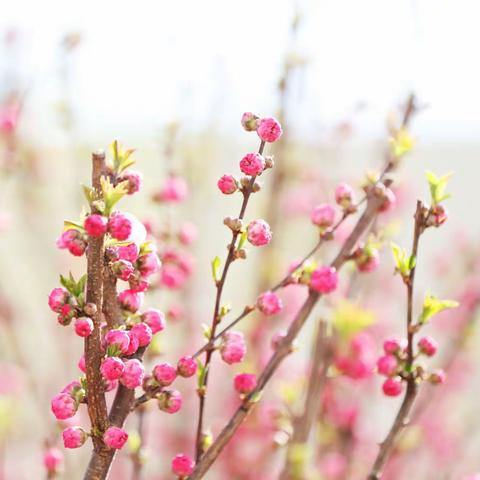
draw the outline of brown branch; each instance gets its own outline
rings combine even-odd
[[[308,297],[295,317],[286,335],[259,376],[256,389],[247,396],[244,402],[238,409],[212,445],[198,462],[190,480],[197,480],[202,478],[238,429],[252,409],[264,388],[284,359],[292,350],[292,344],[302,328],[321,295],[314,291],[310,291]],[[366,230],[377,213],[381,200],[375,196],[373,192],[368,196],[367,207],[343,245],[340,251],[330,265],[338,270],[348,259],[353,248]]]
[[[414,342],[415,329],[411,328],[413,325],[413,298],[414,282],[416,267],[414,266],[410,271],[409,275],[404,281],[407,287],[407,311],[406,330],[408,342],[407,349],[407,363],[406,367],[407,375],[407,387],[403,401],[390,430],[380,448],[372,468],[367,478],[369,480],[379,480],[382,474],[382,470],[391,454],[397,438],[409,422],[409,416],[418,392],[418,385],[416,379],[416,374],[413,370],[414,354],[413,350]],[[411,256],[417,258],[418,252],[419,240],[421,235],[425,229],[425,208],[420,200],[418,201],[414,218],[415,220],[412,250]]]
[[[107,427],[107,409],[103,381],[100,371],[100,366],[102,357],[101,348],[101,333],[103,286],[104,252],[104,236],[96,238],[90,237],[87,252],[87,273],[86,302],[96,305],[96,312],[92,317],[94,328],[90,336],[85,338],[85,347],[86,377],[88,401],[88,411],[91,421],[92,431],[97,435],[93,435],[94,451],[101,451],[104,447],[101,435]],[[103,151],[92,154],[92,186],[99,194],[101,190],[100,179],[105,170],[105,155]],[[92,214],[96,212],[92,206]]]
[[[215,336],[217,327],[220,320],[219,316],[221,305],[221,299],[225,283],[230,266],[235,259],[236,242],[239,235],[239,230],[232,230],[232,237],[228,249],[228,253],[222,273],[221,277],[216,286],[216,296],[209,338],[210,343]],[[209,349],[206,352],[204,367],[205,373],[203,383],[197,390],[199,399],[199,411],[195,444],[196,456],[197,462],[203,453],[203,428],[209,371],[213,350]],[[243,191],[243,200],[238,218],[243,220],[251,193],[252,193],[256,177],[252,177],[248,185]],[[262,156],[265,145],[265,142],[261,141],[258,153]]]

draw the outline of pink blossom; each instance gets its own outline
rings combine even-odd
[[[122,241],[128,239],[132,231],[132,224],[131,220],[121,213],[118,212],[111,216],[108,222],[108,230],[113,238]]]
[[[130,341],[129,346],[126,352],[125,353],[126,356],[130,356],[136,353],[139,347],[139,340],[137,336],[132,333],[132,330],[128,330],[127,333],[129,337]]]
[[[162,266],[160,276],[160,283],[167,288],[172,289],[177,289],[182,287],[186,280],[187,276],[184,270],[179,266],[175,264],[171,263],[167,263]]]
[[[335,208],[328,204],[322,204],[317,206],[313,210],[311,214],[311,220],[313,224],[318,226],[322,228],[326,228],[331,226],[334,222],[335,218]]]
[[[263,157],[258,153],[249,153],[244,156],[240,162],[240,169],[244,174],[252,176],[257,176],[262,173],[265,167],[265,161]]]
[[[380,262],[379,254],[376,249],[371,249],[365,250],[364,248],[360,253],[355,259],[356,266],[360,272],[365,273],[370,273],[376,270]]]
[[[394,337],[393,337],[386,339],[383,344],[383,348],[386,354],[393,354],[398,353],[404,350],[407,346],[407,340]]]
[[[57,240],[56,244],[58,248],[63,249],[68,249],[71,254],[75,256],[82,256],[86,250],[87,244],[81,232],[77,230],[73,229],[65,230]]]
[[[167,386],[173,383],[177,375],[176,369],[170,364],[165,362],[160,364],[156,365],[153,370],[153,375],[156,381],[162,386]]]
[[[116,329],[118,330],[111,330],[106,333],[105,338],[105,342],[108,347],[114,347],[114,350],[118,350],[119,353],[125,354],[128,350],[130,342],[130,338],[126,331]]]
[[[111,269],[114,274],[121,280],[128,281],[133,274],[134,274],[135,270],[131,262],[123,259],[119,259],[119,260],[115,262],[111,265]]]
[[[61,308],[60,312],[57,318],[57,320],[59,324],[64,326],[69,324],[75,314],[75,310],[73,306],[69,304],[64,304]]]
[[[418,346],[421,352],[427,356],[431,357],[432,356],[437,352],[438,346],[437,342],[431,337],[427,336],[421,338],[418,342]]]
[[[82,388],[80,383],[78,380],[74,380],[67,384],[61,392],[62,393],[67,393],[71,395],[72,396],[74,396],[75,391]]]
[[[69,449],[77,448],[81,447],[85,442],[87,438],[86,432],[80,427],[68,427],[63,431],[62,435],[65,448],[71,448]]]
[[[247,238],[250,243],[255,246],[262,246],[266,245],[271,242],[272,237],[272,233],[269,224],[262,219],[252,220],[248,226],[247,231]]]
[[[117,250],[119,259],[125,260],[128,261],[133,264],[137,259],[139,253],[139,249],[137,245],[135,243],[131,243],[131,244],[123,246],[118,247]]]
[[[144,297],[144,293],[135,292],[130,289],[122,292],[118,295],[118,298],[121,308],[130,312],[135,313],[141,306],[143,302]]]
[[[149,276],[159,271],[161,264],[156,252],[151,252],[141,256],[137,258],[137,267],[143,277]]]
[[[120,358],[116,357],[107,357],[102,361],[100,369],[103,377],[107,380],[111,381],[116,380],[120,378],[124,371],[124,367],[125,367],[123,362]]]
[[[332,292],[336,290],[338,283],[338,275],[334,267],[325,266],[318,268],[312,272],[310,280],[310,288],[315,291],[323,294],[327,294]]]
[[[84,373],[86,373],[86,370],[85,357],[86,356],[82,355],[79,360],[77,365],[80,370]]]
[[[58,287],[53,289],[49,295],[48,304],[51,310],[59,314],[63,306],[69,299],[69,294],[67,290],[63,288]]]
[[[184,245],[189,245],[193,243],[196,239],[198,234],[196,226],[192,223],[187,222],[182,224],[181,228],[178,234],[179,241]]]
[[[113,426],[108,428],[105,432],[103,436],[104,443],[110,448],[115,449],[121,449],[128,440],[128,434],[122,429],[118,427]]]
[[[94,326],[92,319],[87,317],[81,317],[76,319],[75,324],[75,331],[78,336],[83,337],[88,337],[93,332]]]
[[[158,405],[161,410],[171,414],[175,413],[181,409],[183,401],[180,392],[176,390],[168,389],[164,389],[158,396]]]
[[[131,170],[126,170],[128,171],[123,172],[121,176],[118,178],[118,182],[127,182],[127,195],[131,195],[139,191],[141,187],[143,180],[143,175],[139,172]]]
[[[168,177],[160,191],[156,194],[154,198],[158,201],[171,202],[181,202],[187,197],[188,193],[188,186],[184,178],[179,176],[171,175],[173,176]]]
[[[379,358],[377,362],[377,366],[378,372],[382,375],[388,376],[389,377],[395,375],[398,367],[398,362],[396,358],[392,354],[388,354]]]
[[[241,121],[242,127],[247,131],[256,131],[258,126],[259,117],[253,113],[251,112],[245,112],[242,116]]]
[[[90,237],[100,237],[106,233],[107,229],[107,219],[99,214],[91,214],[86,217],[84,221],[84,226],[85,230]]]
[[[429,379],[430,383],[434,384],[432,385],[437,385],[445,383],[447,376],[444,370],[440,369],[436,370],[435,370],[430,374]]]
[[[436,205],[432,207],[432,214],[434,218],[434,224],[437,228],[438,227],[444,223],[445,223],[448,218],[448,214],[447,210],[442,206],[444,205]]]
[[[131,330],[131,334],[135,336],[138,340],[139,346],[142,347],[149,345],[152,339],[152,331],[149,325],[145,323],[141,322],[133,326]]]
[[[64,420],[70,418],[74,416],[76,412],[78,407],[76,401],[70,394],[66,393],[61,393],[52,398],[51,404],[51,409],[53,413],[58,420]]]
[[[282,128],[280,124],[277,120],[273,118],[267,117],[268,118],[263,118],[259,121],[257,129],[257,133],[261,140],[270,143],[274,142],[279,139],[282,134]]]
[[[402,379],[399,377],[393,377],[391,378],[387,378],[383,384],[382,388],[385,395],[388,396],[392,396],[392,397],[400,395],[402,393],[403,387]]]
[[[43,462],[44,466],[48,472],[55,473],[59,471],[62,465],[63,461],[63,454],[58,448],[54,447],[49,447],[44,451],[43,458]]]
[[[137,359],[131,359],[125,362],[124,372],[120,378],[120,382],[126,387],[130,389],[134,389],[142,384],[144,376],[144,367],[141,361]]]
[[[240,332],[227,332],[223,337],[223,342],[221,348],[221,356],[224,361],[229,364],[238,363],[243,361],[245,357],[246,353],[246,346],[243,334]]]
[[[157,309],[151,308],[143,312],[141,316],[142,321],[146,323],[150,327],[153,334],[162,331],[165,327],[165,315]]]
[[[353,337],[349,343],[347,353],[337,355],[335,359],[335,365],[338,370],[349,377],[355,380],[360,380],[368,378],[373,374],[376,359],[375,356],[375,345],[371,336],[365,332],[360,332]]]
[[[275,292],[268,291],[261,294],[257,299],[256,305],[262,313],[268,316],[277,314],[282,310],[283,306],[282,302],[280,298]]]
[[[167,314],[167,318],[174,321],[179,320],[183,317],[184,317],[185,313],[183,306],[179,304],[172,304],[168,309]]]
[[[336,188],[335,193],[335,199],[337,204],[345,208],[351,205],[354,201],[354,193],[352,188],[348,184],[344,183],[340,183]]]
[[[181,376],[187,378],[192,376],[196,374],[197,368],[197,364],[195,360],[190,356],[184,356],[179,359],[177,366],[177,373]]]
[[[176,475],[180,477],[186,477],[192,474],[195,466],[195,462],[191,458],[186,455],[182,454],[177,454],[173,459],[171,464],[172,472]]]
[[[224,175],[218,180],[217,185],[218,187],[223,194],[232,194],[237,191],[238,188],[237,181],[232,175]]]
[[[236,391],[241,394],[247,394],[251,392],[256,388],[257,384],[256,374],[243,373],[239,373],[234,378],[234,386]]]

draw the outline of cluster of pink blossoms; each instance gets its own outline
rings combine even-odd
[[[405,368],[407,364],[407,340],[399,338],[390,338],[385,340],[383,345],[384,355],[378,358],[377,363],[377,367],[378,373],[386,377],[382,387],[384,394],[388,396],[397,396],[401,394],[404,388]],[[437,351],[438,345],[434,339],[428,336],[424,336],[417,342],[418,350],[418,356],[433,357]],[[440,369],[431,372],[427,378],[432,384],[436,385],[444,383],[446,379],[446,375],[444,371]]]
[[[150,285],[152,275],[161,273],[162,264],[155,245],[147,239],[148,232],[145,226],[129,214],[113,210],[113,205],[123,195],[136,193],[141,187],[142,176],[134,171],[122,171],[116,162],[117,170],[110,164],[106,179],[102,178],[103,201],[111,208],[87,215],[80,223],[66,222],[67,228],[56,242],[59,248],[69,250],[74,256],[80,256],[87,252],[91,241],[104,238],[105,269],[118,281],[125,282],[128,287],[119,293],[117,299],[122,321],[118,327],[110,328],[104,323],[100,325],[102,356],[100,371],[104,384],[104,392],[114,391],[119,385],[132,390],[142,388],[148,398],[155,398],[160,409],[169,413],[176,413],[182,407],[182,397],[179,391],[168,388],[178,376],[191,377],[196,373],[197,363],[191,356],[183,356],[175,367],[167,363],[155,365],[150,375],[146,375],[142,359],[143,351],[150,345],[154,335],[165,329],[165,314],[154,308],[142,309],[144,294]],[[97,314],[97,306],[86,301],[86,274],[78,282],[72,275],[60,278],[62,287],[53,288],[48,299],[49,306],[58,316],[58,322],[64,326],[74,322],[76,333],[81,337],[89,337],[95,329],[93,319]],[[80,406],[88,401],[85,375],[73,381],[51,400],[51,409],[56,419],[62,421],[72,418],[77,412]],[[89,432],[78,426],[68,426],[62,433],[65,448],[77,448],[82,446],[90,436],[100,433]],[[118,425],[110,425],[101,435],[106,446],[112,449],[122,449],[128,438],[127,432]],[[187,194],[182,181],[170,179],[170,184],[163,188],[162,201],[179,201]],[[180,264],[185,271],[191,271],[191,267],[186,260],[175,256],[175,252],[163,250],[162,257],[166,263]],[[180,243],[189,244],[195,235],[191,228],[184,228],[179,234]],[[45,456],[46,468],[50,470],[58,467],[54,448]],[[86,361],[83,355],[79,362],[79,369],[86,375]],[[95,200],[93,189],[89,194]]]

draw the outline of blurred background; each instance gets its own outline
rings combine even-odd
[[[47,305],[47,294],[57,285],[59,273],[82,274],[86,263],[55,247],[64,219],[77,220],[85,203],[79,186],[90,181],[90,151],[108,147],[115,138],[136,150],[137,169],[144,173],[143,191],[121,204],[159,234],[161,251],[177,248],[184,261],[184,276],[177,286],[160,281],[146,302],[168,313],[168,328],[158,336],[149,362],[153,365],[157,357],[175,363],[180,355],[194,352],[202,343],[202,323],[209,323],[214,299],[209,262],[217,255],[223,258],[229,235],[221,220],[239,211],[239,196],[223,197],[215,185],[223,173],[238,173],[238,160],[258,147],[256,135],[244,132],[239,121],[244,110],[280,118],[285,129],[283,140],[266,152],[275,154],[276,168],[263,178],[264,187],[250,204],[247,218],[263,217],[271,223],[275,239],[268,251],[257,249],[232,269],[224,296],[236,314],[282,276],[291,263],[305,255],[318,239],[308,217],[316,203],[334,201],[334,185],[344,180],[359,188],[367,170],[381,168],[392,127],[399,126],[407,98],[414,91],[418,109],[408,129],[417,142],[394,176],[397,207],[382,220],[386,239],[409,246],[416,198],[430,199],[423,171],[453,172],[448,222],[440,230],[427,233],[419,260],[418,303],[427,289],[445,298],[465,299],[461,310],[446,315],[428,329],[442,346],[435,367],[449,366],[451,379],[423,410],[416,425],[408,429],[384,479],[461,479],[478,470],[478,357],[473,346],[478,339],[474,323],[479,294],[476,195],[479,169],[480,69],[476,66],[479,4],[466,0],[407,0],[215,1],[72,2],[19,0],[3,5],[0,21],[0,362],[0,479],[44,479],[43,454],[45,447],[58,444],[60,428],[50,411],[50,398],[80,373],[77,366],[83,343],[68,329],[59,328]],[[372,319],[360,334],[369,336],[371,350],[364,354],[369,374],[359,379],[332,369],[315,428],[308,479],[362,479],[399,404],[383,396],[373,367],[384,337],[402,332],[405,303],[401,281],[392,275],[393,265],[387,242],[379,270],[359,281],[352,268],[345,269],[345,291],[319,307],[314,318],[333,319],[345,303]],[[266,401],[207,479],[275,479],[282,467],[293,414],[299,408],[315,322],[310,323],[300,339],[298,350],[269,389]],[[180,449],[192,454],[196,396],[192,382],[184,381],[185,412],[170,417],[154,408],[127,423],[133,442],[118,457],[111,479],[168,479],[170,458]],[[281,293],[286,307],[279,320],[255,317],[240,327],[249,338],[248,369],[257,372],[270,353],[270,336],[288,324],[306,292],[290,286]],[[233,371],[216,360],[207,422],[215,436],[238,403],[231,386]],[[183,202],[151,201],[171,174],[185,179],[189,190]],[[58,478],[80,479],[89,454],[87,446],[78,451],[67,451]],[[354,416],[345,424],[329,411],[333,397]],[[339,351],[350,351],[353,338],[351,332],[339,340]],[[345,233],[319,257],[330,261]],[[189,231],[192,241],[173,241],[180,231]],[[140,478],[132,474],[145,457]],[[141,430],[142,450],[136,435]]]

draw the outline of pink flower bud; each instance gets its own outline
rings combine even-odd
[[[257,130],[259,117],[253,113],[251,112],[246,112],[242,114],[241,122],[242,126],[245,130],[251,132],[251,131],[255,131]]]
[[[377,250],[372,248],[367,249],[369,250],[360,250],[355,260],[356,265],[359,271],[363,273],[370,273],[376,270],[380,262],[379,255]]]
[[[58,287],[53,289],[50,294],[48,300],[48,304],[51,310],[57,313],[60,313],[62,308],[68,301],[70,296],[67,290],[63,288]]]
[[[44,451],[43,458],[43,463],[46,470],[50,473],[54,474],[58,472],[62,466],[63,460],[63,454],[58,448],[54,447],[49,447]]]
[[[275,292],[268,291],[261,294],[257,299],[256,304],[258,308],[263,314],[268,316],[277,314],[282,310],[283,306],[282,302],[280,298]]]
[[[336,290],[338,283],[338,275],[335,268],[327,266],[316,269],[316,270],[312,272],[310,280],[310,288],[315,291],[323,294],[327,294],[332,292]]]
[[[126,354],[128,350],[130,342],[130,338],[127,332],[123,330],[111,330],[106,333],[105,338],[105,342],[109,350],[111,350],[111,356],[115,356],[119,353]]]
[[[78,336],[83,337],[88,337],[93,332],[94,326],[92,319],[91,319],[87,317],[80,317],[82,318],[77,318],[75,322],[75,331]]]
[[[162,266],[160,278],[160,283],[167,288],[172,289],[177,289],[182,287],[186,280],[187,276],[183,270],[177,264],[169,263]]]
[[[87,439],[87,433],[80,427],[68,427],[63,431],[62,435],[65,448],[69,448],[72,449],[81,447]]]
[[[61,393],[52,398],[51,404],[51,409],[53,413],[58,420],[64,420],[70,418],[74,416],[77,410],[78,406],[74,398],[70,394],[66,393]]]
[[[135,243],[131,243],[131,244],[123,246],[121,246],[117,248],[118,258],[124,260],[125,260],[133,264],[137,259],[139,253],[139,249],[137,245]]]
[[[136,313],[141,306],[144,298],[144,294],[142,293],[135,292],[130,289],[122,292],[118,295],[118,298],[121,308],[128,311],[132,313]]]
[[[403,389],[403,385],[402,380],[400,377],[393,377],[391,378],[387,378],[383,384],[382,388],[385,395],[393,397],[401,394]]]
[[[381,204],[378,210],[380,212],[386,212],[388,211],[395,205],[396,201],[396,197],[393,191],[389,188],[385,188],[383,195],[383,199]]]
[[[248,394],[254,390],[257,385],[256,374],[242,373],[236,375],[234,379],[234,386],[236,391],[241,394]]]
[[[128,239],[132,231],[132,224],[130,220],[126,216],[118,212],[111,216],[108,222],[108,230],[113,238],[122,241]]]
[[[121,176],[118,179],[118,183],[123,182],[127,182],[127,195],[131,195],[139,191],[141,187],[143,179],[143,175],[139,172],[131,170],[126,170],[128,171],[123,172]]]
[[[115,449],[120,449],[124,446],[128,439],[128,434],[122,429],[118,427],[113,426],[108,428],[105,432],[103,436],[104,443],[110,448]]]
[[[334,222],[335,218],[335,208],[328,204],[322,204],[317,206],[313,210],[311,214],[311,220],[313,224],[318,226],[322,228],[326,228],[331,226]]]
[[[177,371],[171,364],[167,363],[162,363],[155,366],[153,370],[153,375],[157,382],[162,386],[167,386],[171,384],[175,379],[177,375]]]
[[[180,242],[184,245],[191,245],[196,239],[198,234],[196,226],[192,223],[187,222],[182,225],[180,230],[178,234],[178,238]]]
[[[141,316],[141,320],[147,324],[151,329],[153,334],[162,331],[165,327],[165,315],[157,309],[151,308],[143,312]]]
[[[436,205],[432,207],[432,213],[434,217],[434,224],[437,228],[438,227],[444,223],[445,223],[448,218],[448,213],[446,209],[441,205]]]
[[[79,360],[77,365],[80,370],[84,373],[86,373],[86,370],[85,357],[86,356],[82,355]]]
[[[221,347],[221,356],[224,361],[229,364],[238,363],[243,361],[246,355],[246,346],[243,334],[240,332],[227,332],[223,337],[223,343]]]
[[[170,389],[166,389],[161,391],[157,398],[158,398],[158,403],[160,410],[173,414],[180,410],[183,402],[182,397],[179,391]]]
[[[136,337],[138,341],[139,346],[142,347],[149,345],[152,339],[152,331],[148,324],[141,322],[142,323],[135,324],[130,331],[132,335]]]
[[[61,307],[61,308],[60,312],[57,318],[58,323],[63,326],[68,325],[74,316],[75,314],[75,309],[70,304],[66,304]]]
[[[132,331],[130,329],[127,333],[129,337],[130,341],[129,346],[125,354],[126,356],[130,356],[134,354],[138,351],[139,345],[139,341],[137,336],[133,335]]]
[[[354,201],[354,193],[352,188],[348,184],[344,183],[340,183],[336,188],[335,193],[335,197],[336,203],[344,208],[349,207]]]
[[[180,477],[187,477],[192,474],[195,466],[195,462],[191,458],[186,455],[182,454],[177,454],[173,459],[171,464],[172,472],[176,475]]]
[[[86,249],[87,243],[84,238],[82,233],[75,229],[71,229],[64,231],[56,243],[57,247],[61,249],[68,249],[71,254],[75,256],[82,256]]]
[[[132,264],[129,260],[120,259],[111,265],[111,269],[115,276],[121,280],[128,281],[132,275],[136,271]]]
[[[158,257],[156,252],[152,252],[141,256],[137,258],[137,267],[143,277],[147,277],[159,271],[161,266],[161,263]]]
[[[102,361],[100,369],[102,376],[107,380],[113,381],[119,379],[122,375],[124,371],[125,366],[123,362],[120,358],[116,357],[107,357]]]
[[[99,214],[91,214],[85,218],[84,223],[84,227],[87,234],[91,237],[100,237],[106,233],[107,229],[107,219]]]
[[[421,352],[426,355],[430,357],[434,355],[437,352],[438,346],[437,342],[432,338],[428,336],[425,336],[420,339],[418,343],[418,346]]]
[[[445,383],[447,376],[444,370],[440,369],[432,372],[429,377],[429,381],[434,385],[439,385]]]
[[[377,366],[378,372],[382,375],[388,376],[389,377],[395,375],[398,365],[397,359],[392,354],[388,354],[379,358],[377,362]]]
[[[184,356],[179,359],[177,366],[177,373],[181,376],[187,378],[192,376],[196,374],[197,368],[197,364],[195,360],[190,356]]]
[[[257,176],[262,173],[265,167],[265,161],[263,157],[258,153],[249,153],[244,156],[240,162],[240,169],[244,174],[252,176]]]
[[[131,359],[125,362],[124,371],[119,381],[126,387],[130,389],[134,389],[142,384],[144,376],[144,367],[141,361],[137,359]]]
[[[270,143],[274,142],[279,139],[282,134],[282,128],[280,124],[275,118],[263,118],[259,121],[257,129],[257,133],[261,140]]]
[[[188,193],[188,186],[184,178],[179,176],[172,175],[166,179],[165,183],[159,192],[154,196],[154,200],[162,202],[170,202],[174,203],[183,201],[187,197]]]
[[[254,220],[248,225],[247,232],[247,238],[250,243],[255,246],[261,246],[266,245],[271,242],[272,237],[272,233],[268,224],[268,223],[261,219]]]
[[[217,185],[218,187],[223,194],[232,194],[237,191],[238,187],[236,179],[231,175],[224,175],[218,180]]]
[[[406,339],[403,339],[392,337],[390,338],[389,338],[384,341],[383,348],[386,354],[394,354],[398,353],[402,351],[407,347],[407,343]]]

